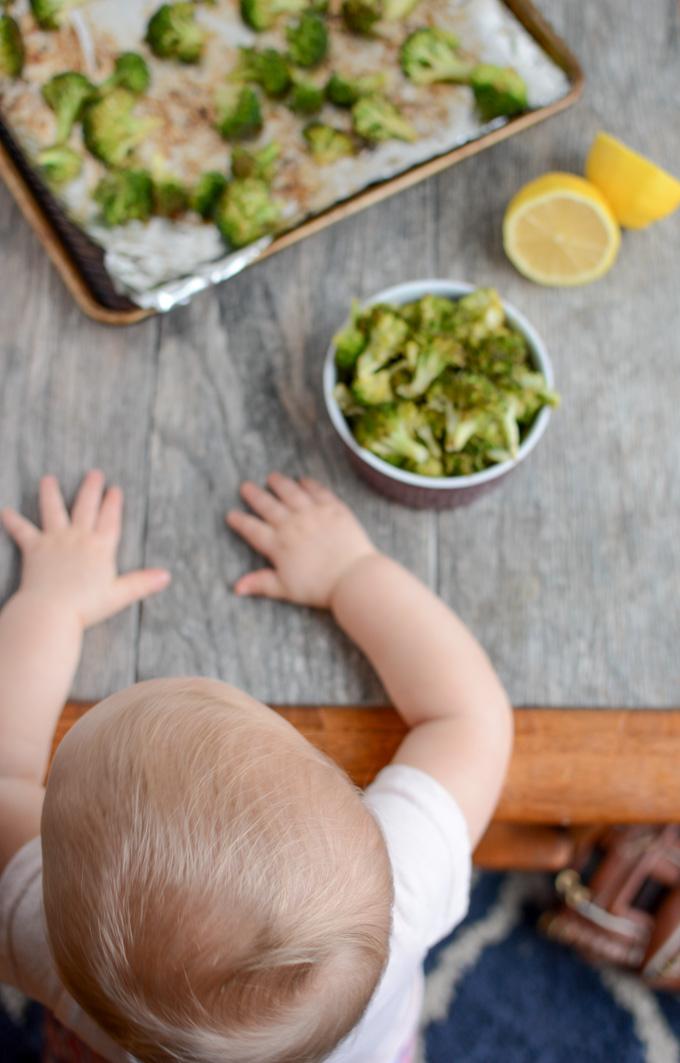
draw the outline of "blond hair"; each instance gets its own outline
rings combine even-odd
[[[49,940],[60,975],[74,998],[115,1040],[144,1063],[174,1060],[195,1063],[313,1063],[324,1058],[358,1022],[379,980],[388,952],[392,890],[388,857],[379,829],[346,776],[270,710],[220,683],[185,679],[144,682],[105,701],[77,726],[57,754],[48,785],[43,818],[44,900]]]

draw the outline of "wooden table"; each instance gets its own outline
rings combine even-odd
[[[680,158],[680,14],[673,0],[602,0],[588,5],[541,0],[540,7],[581,58],[587,77],[585,96],[574,109],[284,252],[174,313],[122,331],[95,325],[80,315],[8,195],[0,188],[2,275],[0,294],[0,499],[34,514],[38,476],[54,471],[71,492],[85,469],[97,464],[126,489],[127,509],[122,565],[168,564],[175,578],[168,592],[89,634],[74,696],[95,699],[138,678],[192,672],[221,676],[277,704],[380,704],[381,692],[370,669],[325,616],[272,603],[235,600],[228,586],[254,560],[247,549],[224,530],[222,513],[235,503],[241,478],[262,478],[273,467],[326,480],[354,506],[378,544],[407,564],[454,606],[487,646],[516,705],[669,709],[678,703],[678,637],[680,630],[680,433],[677,428],[680,405],[680,214],[646,232],[626,234],[617,267],[597,285],[569,291],[543,290],[516,275],[501,251],[500,224],[506,202],[522,182],[549,169],[581,170],[590,139],[604,127],[672,169]],[[533,321],[549,345],[563,402],[537,452],[501,488],[467,509],[441,514],[407,511],[378,498],[354,478],[325,419],[319,382],[323,354],[353,295],[366,295],[397,281],[427,275],[494,285]],[[0,542],[0,594],[9,593],[16,581],[16,557],[5,539]]]

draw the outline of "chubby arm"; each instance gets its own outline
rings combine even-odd
[[[55,726],[69,691],[79,661],[84,630],[167,585],[169,574],[161,570],[145,570],[118,577],[115,559],[121,531],[122,492],[112,487],[104,495],[104,477],[94,470],[85,476],[69,517],[58,483],[53,477],[44,477],[40,485],[41,530],[11,508],[2,511],[2,523],[23,554],[20,586],[0,613],[0,872],[23,843],[38,835],[44,790],[43,785]]]
[[[377,552],[350,510],[325,487],[307,478],[297,483],[276,473],[269,477],[270,492],[245,482],[241,494],[256,515],[234,511],[227,515],[228,524],[270,561],[272,567],[246,574],[235,586],[236,594],[259,595],[330,609],[341,627],[365,653],[379,675],[400,714],[411,729],[395,755],[394,762],[411,765],[430,774],[453,794],[466,817],[473,846],[483,833],[497,801],[508,764],[512,740],[512,716],[507,697],[485,653],[460,620],[416,578],[391,559]]]

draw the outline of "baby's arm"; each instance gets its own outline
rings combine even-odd
[[[331,609],[338,623],[366,654],[380,676],[398,711],[411,729],[393,760],[417,767],[434,777],[455,796],[466,818],[473,846],[484,831],[498,799],[512,746],[512,716],[507,697],[485,653],[459,619],[417,579],[392,560],[378,553],[349,509],[326,488],[307,478],[298,483],[276,473],[269,477],[270,493],[248,482],[242,486],[242,496],[257,516],[234,511],[227,515],[228,524],[271,562],[272,567],[247,574],[235,586],[236,593],[271,597]]]
[[[85,476],[69,517],[56,479],[46,476],[40,483],[41,530],[13,509],[2,510],[2,523],[23,554],[20,586],[0,613],[0,871],[24,843],[39,833],[44,781],[54,728],[67,697],[80,656],[83,630],[166,585],[170,576],[162,570],[145,570],[118,577],[115,560],[121,530],[122,492],[114,487],[103,493],[104,477],[96,470]]]

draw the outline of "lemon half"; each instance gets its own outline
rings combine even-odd
[[[503,242],[506,253],[517,269],[531,280],[544,285],[563,286],[586,284],[604,275],[613,265],[619,249],[621,236],[619,226],[610,206],[600,191],[586,179],[568,173],[554,172],[542,176],[524,186],[507,207],[503,224]]]
[[[603,193],[620,224],[628,228],[642,228],[668,215],[680,206],[680,181],[667,172],[607,133],[599,132],[593,143],[586,162],[586,176]]]

